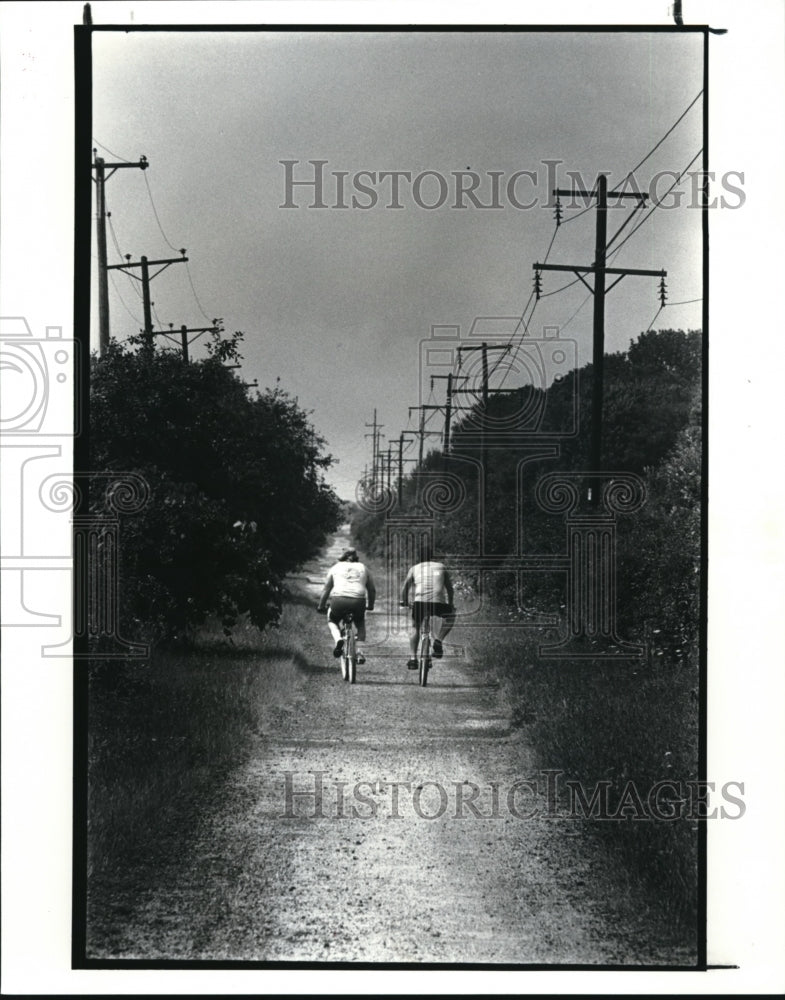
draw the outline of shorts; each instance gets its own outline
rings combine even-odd
[[[432,602],[423,602],[415,601],[412,605],[412,622],[419,629],[426,614],[444,619],[455,618],[455,612],[454,607],[446,603]]]
[[[340,597],[331,597],[330,602],[328,620],[334,624],[339,625],[348,613],[351,613],[355,624],[359,626],[363,624],[365,619],[366,601],[365,597],[358,598]]]

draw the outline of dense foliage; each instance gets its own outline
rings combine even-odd
[[[620,624],[632,640],[644,640],[679,657],[696,650],[699,618],[700,503],[701,485],[700,394],[702,342],[700,331],[646,331],[623,352],[606,356],[604,368],[603,465],[606,470],[637,473],[644,481],[647,498],[644,508],[629,518],[619,517],[618,607]],[[543,475],[561,470],[582,471],[589,468],[592,367],[591,363],[545,389],[525,387],[518,393],[491,396],[487,413],[491,427],[506,418],[528,435],[529,444],[559,431],[576,430],[560,438],[558,455],[529,461],[521,471],[518,466],[528,447],[520,436],[508,446],[488,449],[484,526],[486,553],[513,556],[516,534],[520,532],[524,553],[563,552],[565,543],[564,517],[543,512],[536,500],[534,489]],[[436,544],[443,553],[475,553],[479,551],[478,485],[475,465],[480,456],[477,431],[480,419],[475,409],[456,421],[448,463],[438,451],[428,455],[423,472],[437,477],[442,470],[461,478],[467,498],[459,507],[436,517]],[[517,592],[514,573],[492,575],[488,581],[494,599],[513,608],[518,602],[553,610],[564,603],[564,580],[560,574],[527,574],[523,595]],[[386,515],[360,510],[353,520],[355,535],[366,551],[383,555]],[[403,507],[406,514],[422,509],[422,486],[412,474],[404,482]],[[463,582],[471,589],[478,580],[468,579]],[[517,425],[514,414],[526,415]]]
[[[306,414],[280,386],[252,396],[231,370],[223,366],[220,342],[207,360],[187,363],[172,353],[133,352],[116,345],[92,363],[90,409],[90,470],[95,473],[136,473],[145,479],[151,495],[141,511],[121,517],[121,618],[125,634],[158,637],[182,635],[212,615],[220,616],[228,630],[245,611],[259,628],[278,621],[284,575],[315,553],[340,520],[341,503],[322,476],[332,462]],[[103,488],[91,490],[91,510],[102,513],[107,502]]]

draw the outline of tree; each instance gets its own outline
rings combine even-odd
[[[102,358],[92,358],[90,467],[93,472],[137,472],[150,487],[150,501],[140,513],[126,516],[121,523],[121,608],[127,635],[175,636],[199,626],[210,615],[219,615],[228,630],[243,612],[260,628],[276,622],[280,614],[284,575],[313,555],[340,521],[341,503],[323,477],[332,460],[304,410],[279,386],[250,397],[244,385],[219,360],[226,355],[218,343],[209,359],[188,364],[175,354],[132,352],[114,344]],[[98,494],[90,498],[94,510],[99,510],[106,500]],[[237,336],[226,349],[236,352]]]

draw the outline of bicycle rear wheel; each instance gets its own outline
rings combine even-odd
[[[342,680],[348,681],[349,669],[348,651],[347,647],[348,643],[348,638],[346,626],[342,624],[341,631],[341,636],[343,640],[343,645],[340,660]]]
[[[346,641],[347,653],[347,679],[350,684],[354,684],[356,680],[356,671],[357,661],[356,642],[353,629],[351,629]]]
[[[428,673],[431,665],[431,654],[430,637],[424,634],[421,641],[418,659],[419,677],[419,685],[425,687],[427,684]]]

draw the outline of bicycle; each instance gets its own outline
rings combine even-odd
[[[348,612],[341,621],[340,625],[341,637],[343,644],[340,658],[342,678],[350,684],[355,684],[357,663],[356,634],[352,613]]]
[[[432,665],[432,657],[433,637],[431,631],[431,619],[430,610],[425,610],[420,627],[420,636],[417,655],[417,665],[419,686],[427,687],[428,674]],[[409,607],[408,603],[401,603],[401,607]]]

